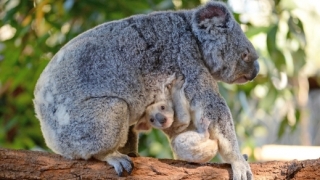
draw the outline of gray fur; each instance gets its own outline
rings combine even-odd
[[[224,160],[232,165],[234,179],[251,179],[252,174],[249,166],[240,153],[229,108],[218,92],[217,81],[223,81],[229,83],[243,83],[254,78],[260,69],[256,60],[258,57],[254,49],[224,4],[216,2],[209,2],[205,5],[195,9],[175,12],[171,11],[153,13],[146,15],[138,15],[117,21],[102,24],[79,35],[64,46],[52,59],[39,78],[34,93],[35,97],[34,102],[36,113],[40,121],[42,131],[48,147],[57,153],[69,158],[81,158],[86,159],[93,157],[104,160],[113,165],[120,176],[123,169],[131,171],[131,160],[125,155],[118,153],[118,149],[126,144],[129,126],[134,124],[142,115],[148,105],[152,104],[155,96],[160,89],[159,85],[172,74],[183,75],[188,85],[184,90],[192,110],[201,117],[199,121],[211,121],[212,133],[218,141],[219,151]],[[202,122],[193,122],[196,126]]]
[[[196,129],[193,123],[190,123],[191,117],[189,105],[184,93],[184,89],[187,83],[185,83],[181,76],[176,80],[174,80],[170,86],[170,90],[166,90],[157,95],[159,97],[155,103],[147,107],[144,117],[137,122],[135,128],[138,131],[148,131],[154,128],[160,129],[167,135],[172,147],[174,158],[176,159],[199,163],[205,163],[211,160],[216,154],[218,149],[217,140],[210,139],[209,130],[210,121],[204,121],[200,130]],[[164,118],[156,118],[160,113]],[[164,109],[160,108],[161,106],[166,108]],[[168,121],[163,121],[165,119]]]

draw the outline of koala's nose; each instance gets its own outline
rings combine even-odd
[[[258,61],[254,61],[254,65],[253,63],[254,67],[252,68],[254,68],[252,73],[250,77],[249,78],[250,81],[254,79],[257,75],[259,73],[259,69],[260,69]]]
[[[161,113],[157,113],[155,116],[156,120],[161,124],[165,123],[167,121],[166,117],[162,114]]]
[[[257,53],[256,52],[251,55],[251,59],[256,62],[257,61],[259,57]]]
[[[258,61],[257,60],[254,62],[254,66],[256,73],[257,75],[260,69]]]

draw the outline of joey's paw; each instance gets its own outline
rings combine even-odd
[[[173,88],[176,89],[181,89],[185,81],[184,80],[183,76],[178,76],[176,80],[173,81]]]
[[[199,122],[196,126],[196,129],[197,127],[199,133],[208,132],[209,127],[211,122],[207,119],[205,118],[201,118]]]
[[[175,132],[175,133],[179,133],[185,130],[185,128],[186,130],[189,125],[189,123],[179,123],[174,126]]]
[[[128,172],[128,174],[132,174],[131,173],[134,167],[134,165],[130,158],[128,156],[117,152],[118,153],[113,153],[107,156],[106,159],[107,163],[113,166],[115,170],[118,175],[118,176],[122,176],[124,170]]]
[[[233,180],[252,180],[253,178],[253,176],[249,165],[246,161],[240,160],[242,161],[238,161],[231,164],[232,168],[233,176]]]
[[[185,82],[184,78],[182,77],[184,76],[180,76],[177,78],[176,85],[177,87],[182,88],[182,87]]]

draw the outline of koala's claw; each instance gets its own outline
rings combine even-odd
[[[130,158],[126,155],[118,153],[114,153],[112,154],[107,156],[106,160],[109,164],[113,166],[115,170],[118,175],[118,176],[122,176],[123,172],[123,170],[125,170],[129,173],[127,174],[131,174],[132,171],[134,167],[134,165]]]
[[[177,80],[175,82],[175,86],[179,88],[182,88],[183,85],[185,81],[184,82],[184,77],[182,76],[178,76]]]
[[[127,155],[130,157],[140,157],[139,153],[133,152],[129,152]]]
[[[246,162],[247,160],[248,162],[248,155],[247,154],[243,154],[243,156]]]

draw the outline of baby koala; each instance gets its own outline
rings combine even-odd
[[[152,127],[162,130],[167,136],[171,144],[172,150],[174,155],[174,159],[184,160],[189,162],[204,163],[208,162],[216,155],[218,148],[217,141],[209,138],[209,132],[208,130],[210,123],[209,121],[203,121],[200,128],[197,129],[191,121],[191,113],[188,102],[184,93],[184,88],[186,84],[181,76],[166,85],[162,93],[158,97],[155,102],[147,107],[144,116],[137,123],[135,127],[136,131],[146,131],[151,130]]]

